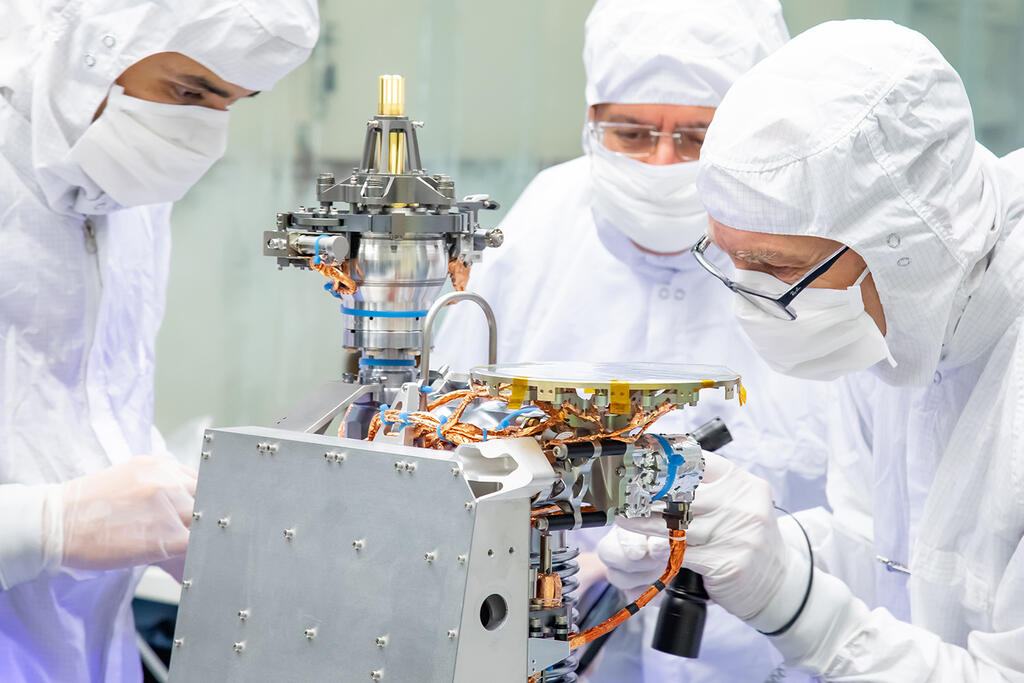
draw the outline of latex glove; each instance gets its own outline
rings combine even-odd
[[[171,459],[142,456],[61,484],[57,498],[62,510],[63,536],[60,540],[62,563],[66,567],[99,570],[154,563],[182,556],[186,549],[196,486],[196,473]],[[57,539],[48,539],[47,545],[53,546]]]
[[[705,474],[695,493],[691,508],[693,519],[687,531],[687,546],[683,566],[703,575],[705,588],[712,600],[761,631],[772,631],[782,626],[794,615],[805,592],[810,570],[806,551],[800,552],[785,543],[779,528],[769,483],[711,453],[705,453]],[[787,599],[773,602],[784,586]]]
[[[598,544],[597,555],[607,568],[607,576],[610,583],[625,592],[630,593],[650,585],[659,578],[666,568],[669,554],[668,530],[659,514],[647,521],[654,521],[657,525],[646,525],[652,527],[653,533],[641,533],[624,528],[617,522]]]

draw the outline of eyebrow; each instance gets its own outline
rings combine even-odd
[[[777,251],[763,248],[755,249],[739,249],[731,253],[737,259],[750,263],[771,266],[779,266],[780,262],[785,263],[788,257]]]
[[[205,77],[187,74],[180,74],[179,77],[182,80],[195,87],[209,92],[223,98],[230,98],[231,94],[224,90],[215,86]]]
[[[608,123],[624,123],[647,126],[657,129],[660,127],[648,121],[642,121],[626,115],[618,114],[614,114],[605,119]],[[685,122],[675,126],[673,130],[694,129],[707,130],[709,123],[702,121],[691,121]]]

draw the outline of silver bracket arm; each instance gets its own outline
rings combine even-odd
[[[477,294],[469,292],[451,292],[437,299],[430,308],[424,322],[422,336],[423,345],[421,350],[420,361],[421,377],[424,382],[429,381],[430,361],[434,321],[442,309],[450,303],[465,300],[472,301],[478,305],[486,316],[488,327],[488,364],[497,364],[497,334],[496,321],[493,311],[485,299]]]

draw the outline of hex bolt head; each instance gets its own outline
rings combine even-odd
[[[436,559],[436,554],[433,550],[424,554],[424,558],[428,564],[432,562]]]
[[[451,640],[455,639],[457,635],[457,631],[453,629],[447,631],[447,638]]]
[[[357,539],[352,542],[352,547],[357,551],[362,550],[365,544],[364,539]]]
[[[235,653],[242,653],[245,649],[246,646],[244,641],[240,641],[234,643],[232,648]]]
[[[411,473],[411,472],[415,471],[416,467],[416,463],[410,462],[406,462],[404,465],[404,470]]]
[[[380,680],[383,678],[383,674],[382,670],[375,670],[370,672],[370,678],[373,680]]]
[[[205,460],[207,460],[211,457],[211,453],[209,450],[205,450],[201,452],[201,458]]]
[[[475,508],[475,503],[473,502],[466,502],[464,506],[467,511],[471,511]]]
[[[194,521],[198,521],[201,517],[203,512],[199,511],[194,511],[192,514],[192,518]]]
[[[238,611],[237,616],[241,621],[245,621],[249,617],[250,611],[247,609],[243,609]]]
[[[457,556],[457,562],[460,564],[465,564],[467,560],[467,556],[463,554],[461,554]]]
[[[378,648],[383,648],[387,645],[388,639],[386,635],[382,635],[375,639],[375,643]]]
[[[309,641],[315,638],[317,634],[317,630],[315,627],[311,627],[304,630],[304,635]]]
[[[183,638],[179,637],[178,638],[174,638],[173,642],[173,646],[177,648],[180,648],[183,644]]]
[[[459,476],[461,472],[461,468],[460,467],[456,465],[451,468],[451,472],[454,477],[458,477]]]
[[[191,579],[184,579],[181,583],[183,589],[188,589],[192,586],[192,582],[193,583]]]
[[[217,523],[219,527],[223,529],[228,527],[230,523],[230,517],[224,517],[218,519]]]
[[[295,535],[295,528],[291,528],[283,530],[283,535],[286,540],[292,540]]]
[[[394,464],[394,469],[399,472],[403,470],[405,466],[406,462],[405,464],[403,461],[396,461]]]

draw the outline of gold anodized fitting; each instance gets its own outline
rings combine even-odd
[[[387,116],[404,116],[405,95],[404,88],[404,78],[400,75],[380,75],[379,82],[378,115]]]

